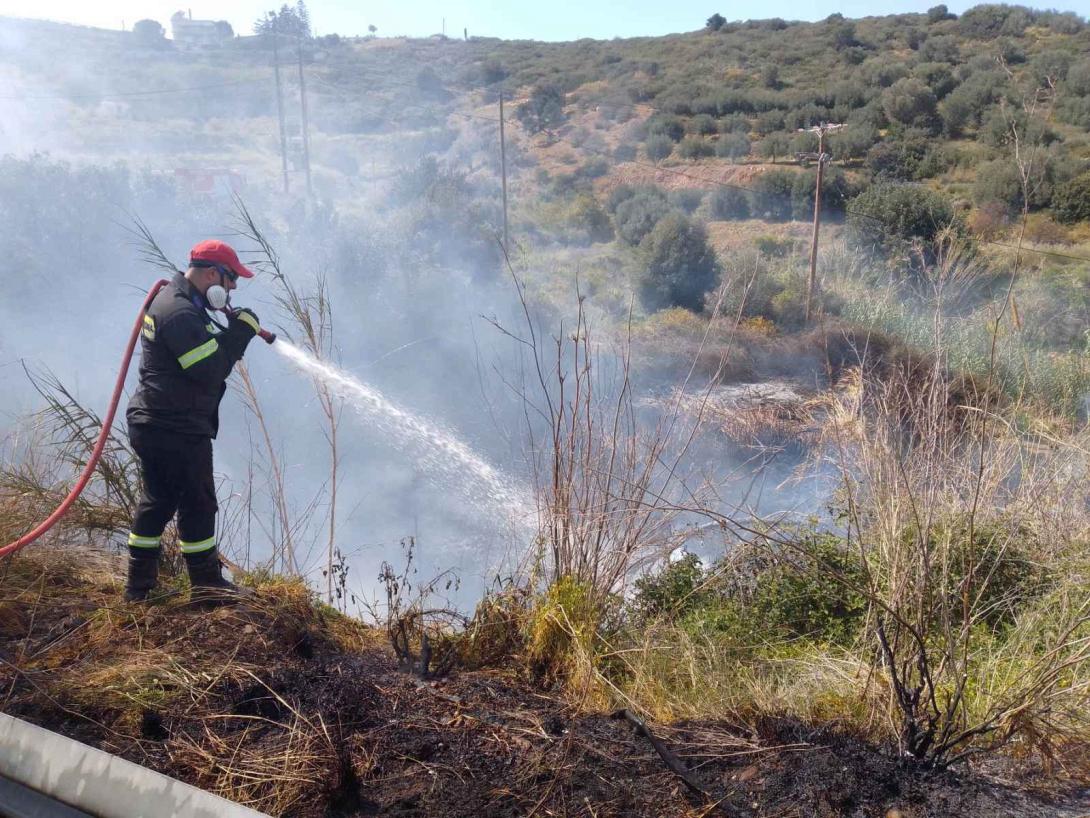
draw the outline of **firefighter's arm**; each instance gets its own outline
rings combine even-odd
[[[233,345],[222,343],[224,333],[218,336],[212,334],[196,315],[184,312],[174,316],[159,329],[160,338],[178,362],[184,374],[196,382],[214,384],[223,383],[241,354],[236,354]]]

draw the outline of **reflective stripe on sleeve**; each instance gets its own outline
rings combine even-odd
[[[214,536],[207,539],[195,542],[179,541],[179,548],[183,554],[187,554],[200,553],[211,549],[216,546],[216,539]]]
[[[252,328],[255,334],[259,333],[261,328],[257,321],[256,321],[252,315],[245,311],[240,311],[237,315],[238,320],[240,320],[244,322]]]
[[[128,540],[129,547],[146,548],[160,548],[160,537],[150,537],[140,536],[130,532]]]
[[[199,346],[187,352],[178,358],[178,362],[184,371],[186,369],[215,353],[218,349],[218,342],[214,337]]]

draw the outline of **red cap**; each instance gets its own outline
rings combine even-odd
[[[251,278],[255,275],[240,262],[234,249],[224,242],[216,240],[206,240],[199,243],[192,248],[190,255],[190,262],[202,261],[221,265],[229,269],[239,276],[245,278]]]

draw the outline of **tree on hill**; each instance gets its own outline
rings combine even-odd
[[[279,12],[273,11],[267,12],[265,16],[256,21],[254,25],[254,33],[261,35],[271,35],[275,34],[289,37],[309,39],[312,35],[309,14],[304,0],[297,0],[294,7],[284,3]]]
[[[517,118],[531,134],[549,131],[565,122],[565,116],[563,111],[564,95],[560,88],[552,84],[542,84],[534,87],[529,100],[518,107],[516,114]]]
[[[706,230],[702,224],[677,213],[664,216],[641,242],[639,250],[644,269],[641,291],[642,300],[649,310],[675,306],[698,312],[703,309],[704,297],[717,283],[720,273],[720,266],[715,254],[708,243]]]
[[[935,95],[925,83],[916,78],[906,78],[897,81],[882,93],[883,110],[890,121],[906,125],[930,128],[937,122],[936,110],[937,102]]]
[[[136,22],[133,26],[132,31],[133,37],[139,44],[144,45],[153,46],[160,45],[165,43],[165,31],[162,25],[156,21],[151,19],[143,19]]]
[[[715,13],[706,20],[706,28],[710,31],[718,31],[726,24],[727,20],[719,13]]]
[[[1090,221],[1090,171],[1058,187],[1052,199],[1052,207],[1057,220],[1064,223],[1070,224],[1080,221]]]
[[[928,22],[932,24],[947,20],[956,19],[956,15],[949,13],[948,9],[946,5],[941,4],[929,8],[927,12]]]

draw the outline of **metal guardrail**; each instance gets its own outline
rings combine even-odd
[[[79,818],[90,815],[99,818],[270,818],[263,814],[133,763],[6,714],[0,713],[0,815],[16,818]],[[52,807],[53,811],[34,811]]]

